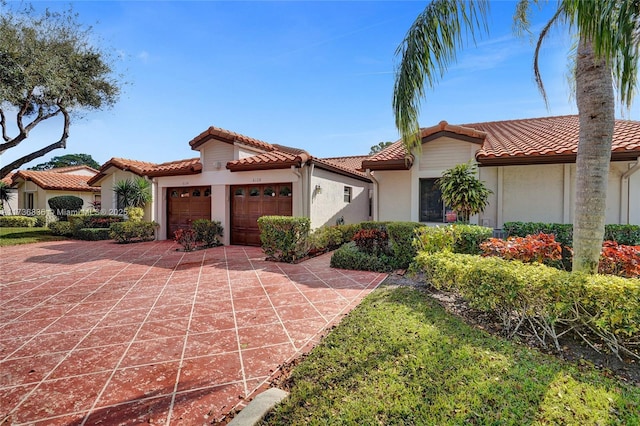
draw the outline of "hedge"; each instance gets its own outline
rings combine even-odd
[[[154,222],[132,221],[126,221],[122,222],[117,222],[112,224],[110,228],[110,237],[118,243],[127,243],[147,241],[153,241],[155,238],[155,231],[158,224]]]
[[[550,340],[560,350],[559,338],[566,332],[574,332],[593,347],[604,344],[619,357],[625,355],[640,358],[640,280],[617,277],[609,275],[589,275],[575,274],[538,264],[524,264],[518,261],[509,261],[494,257],[487,258],[446,252],[434,253],[420,252],[416,258],[415,266],[435,288],[458,291],[473,307],[482,311],[496,313],[502,320],[504,330],[513,335],[523,326],[527,326],[543,344]]]
[[[309,243],[308,239],[310,231],[310,219],[305,217],[273,216],[263,216],[258,219],[258,225],[262,247],[268,259],[285,262],[294,262],[303,258],[308,254]]]
[[[556,240],[565,246],[572,247],[572,236],[573,228],[572,224],[543,223],[531,222],[505,222],[502,229],[506,231],[508,236],[516,236],[523,237],[540,233],[553,234],[556,236]],[[618,244],[629,245],[640,245],[640,225],[623,225],[609,224],[605,226],[605,233],[604,240],[616,241]]]
[[[415,244],[418,249],[432,253],[445,250],[457,253],[470,254],[481,254],[480,244],[492,237],[493,229],[491,228],[474,225],[454,224],[452,225],[431,227],[427,226],[423,226],[415,231],[416,235]]]
[[[29,216],[23,216],[11,215],[9,216],[0,216],[0,227],[35,227],[38,223],[38,218]]]
[[[363,252],[359,250],[354,242],[348,242],[333,252],[330,262],[330,266],[334,268],[382,272],[389,272],[395,269],[395,264],[394,259],[390,256],[383,254],[376,255]]]
[[[79,212],[82,208],[84,201],[80,197],[69,195],[63,195],[54,197],[48,200],[48,204],[52,211],[58,219],[63,221],[67,220],[67,216]]]
[[[49,223],[48,227],[53,235],[57,235],[69,237],[72,237],[74,232],[71,224],[67,221],[60,221],[56,222]]]
[[[110,228],[84,228],[74,231],[73,237],[82,240],[91,241],[106,240],[110,239]]]
[[[405,269],[409,267],[417,253],[416,247],[414,246],[413,242],[416,230],[422,226],[420,223],[414,222],[390,222],[386,226],[394,259],[395,265],[398,268]]]

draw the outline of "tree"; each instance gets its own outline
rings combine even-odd
[[[441,192],[441,197],[443,201],[455,211],[462,222],[468,223],[471,216],[483,212],[488,203],[488,199],[492,191],[486,188],[485,184],[476,177],[477,173],[477,167],[474,162],[473,163],[460,164],[444,172],[441,178],[437,179],[437,184]]]
[[[65,154],[67,155],[53,157],[49,162],[41,163],[29,169],[32,170],[44,171],[52,169],[73,166],[80,166],[85,165],[96,169],[100,169],[100,164],[95,161],[89,154]]]
[[[12,208],[11,207],[9,203],[11,199],[12,199],[14,194],[13,193],[10,189],[11,189],[9,185],[2,181],[0,181],[0,208],[4,209],[6,205],[7,206],[8,206],[11,214],[13,214]]]
[[[369,155],[373,155],[376,154],[380,152],[388,146],[393,144],[393,142],[388,141],[386,142],[379,142],[378,144],[371,147]]]
[[[0,178],[23,165],[58,148],[66,148],[71,118],[82,111],[100,109],[114,105],[119,93],[119,85],[112,76],[112,70],[106,55],[90,43],[91,28],[85,28],[78,22],[77,17],[71,10],[61,13],[47,11],[43,16],[36,17],[32,8],[18,13],[7,8],[0,15],[0,123],[2,130],[1,154],[23,143],[35,127],[47,120],[57,117],[62,118],[62,127],[59,140],[21,157],[0,169]],[[10,129],[7,116],[9,112],[16,114],[17,129]]]
[[[576,97],[578,106],[580,127],[576,169],[576,197],[573,246],[574,252],[573,271],[596,273],[604,232],[605,204],[615,113],[614,85],[618,89],[620,100],[626,107],[630,107],[634,92],[637,87],[638,63],[640,59],[640,2],[636,0],[601,0],[595,1],[559,0],[554,16],[541,33],[536,50],[534,71],[543,96],[544,90],[537,67],[537,52],[550,28],[555,24],[564,23],[579,40],[575,64]],[[476,36],[487,32],[488,1],[458,0],[433,0],[416,19],[396,52],[402,59],[396,73],[393,102],[396,125],[402,136],[408,152],[420,147],[418,117],[421,99],[425,97],[425,89],[434,87],[451,63],[455,63],[457,51],[463,47],[465,40],[475,41]],[[528,31],[531,0],[519,0],[516,8],[515,19],[518,29]]]
[[[143,207],[152,200],[151,184],[148,180],[142,177],[139,177],[134,179],[128,179],[119,181],[114,185],[113,190],[117,196],[118,209],[125,209],[129,207]]]

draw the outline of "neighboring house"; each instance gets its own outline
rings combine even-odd
[[[479,177],[493,192],[488,206],[483,213],[472,218],[473,223],[500,229],[507,221],[526,221],[556,223],[573,223],[576,159],[579,125],[578,116],[551,117],[457,125],[451,125],[444,121],[435,126],[421,129],[422,149],[408,155],[400,140],[362,162],[362,168],[373,181],[373,220],[400,220],[439,223],[446,222],[447,209],[440,198],[440,193],[435,183],[444,171],[458,164],[475,161],[479,166]],[[616,120],[612,149],[606,209],[606,224],[640,224],[640,121]]]
[[[69,166],[71,167],[56,168],[45,171],[19,170],[12,177],[13,186],[17,191],[18,214],[35,215],[45,214],[46,210],[50,210],[48,200],[56,196],[71,195],[81,198],[83,202],[83,210],[100,210],[100,189],[88,185],[87,181],[99,172],[89,166]]]
[[[9,195],[9,200],[4,202],[0,202],[0,215],[12,215],[17,214],[18,208],[18,196],[17,191],[13,185],[13,177],[16,172],[12,172],[0,180],[8,186],[7,191]]]
[[[101,186],[103,210],[120,210],[113,189],[116,182],[136,176],[141,176],[151,180],[153,191],[153,204],[146,209],[146,218],[160,223],[158,239],[170,239],[176,230],[190,225],[194,220],[202,218],[221,221],[224,231],[224,244],[260,245],[257,219],[264,215],[281,215],[310,217],[312,229],[339,222],[356,223],[370,218],[371,200],[371,180],[359,169],[364,157],[315,158],[303,150],[269,143],[216,127],[210,127],[188,143],[200,154],[197,158],[159,164],[115,158],[104,164],[97,175],[89,181],[90,185]]]

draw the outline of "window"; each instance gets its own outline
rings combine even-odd
[[[419,204],[419,222],[444,222],[446,206],[445,205],[441,198],[441,192],[436,183],[437,179],[435,178],[429,178],[425,179],[420,179],[419,184],[420,195]]]
[[[28,193],[26,193],[25,205],[25,209],[29,210],[33,210],[34,208],[34,193],[30,192]]]
[[[344,188],[344,202],[346,203],[350,203],[352,199],[352,187],[346,186]]]

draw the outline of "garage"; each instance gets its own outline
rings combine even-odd
[[[167,224],[167,238],[172,239],[176,230],[189,228],[193,221],[199,219],[207,219],[211,220],[211,186],[199,186],[197,187],[180,187],[167,189],[167,206],[168,210],[167,215],[168,219]]]
[[[292,194],[292,183],[281,183],[279,184],[241,185],[231,186],[231,244],[257,246],[261,245],[257,221],[260,216],[271,215],[291,216],[293,211]]]

